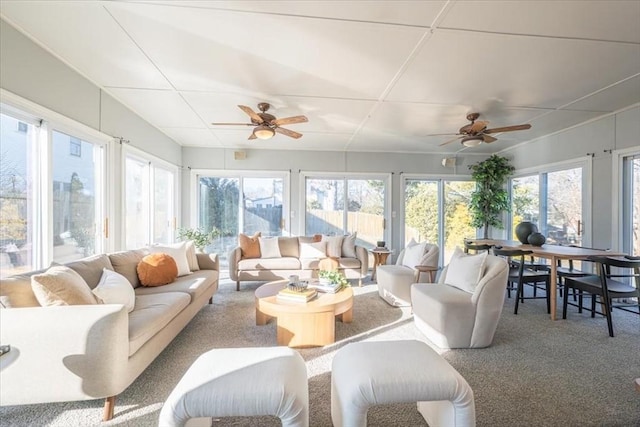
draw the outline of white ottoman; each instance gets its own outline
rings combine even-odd
[[[187,371],[171,393],[162,408],[159,419],[159,427],[184,426],[189,419],[205,417],[248,416],[273,415],[280,418],[283,426],[308,427],[309,421],[308,386],[306,365],[299,353],[286,347],[244,348],[215,349],[201,355]]]
[[[334,427],[366,427],[368,409],[371,405],[417,402],[417,409],[431,427],[444,426],[475,426],[475,409],[473,392],[464,378],[444,359],[425,343],[413,340],[350,343],[338,351],[333,360],[332,367],[331,413]]]

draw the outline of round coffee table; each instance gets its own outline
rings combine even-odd
[[[265,325],[271,317],[277,320],[277,344],[292,347],[308,347],[323,346],[335,342],[335,318],[337,317],[345,323],[351,323],[353,316],[353,291],[349,286],[334,294],[319,292],[317,297],[306,303],[298,303],[278,300],[276,294],[288,284],[287,279],[264,284],[255,290],[256,312],[256,325]]]

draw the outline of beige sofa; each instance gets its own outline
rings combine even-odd
[[[11,351],[0,358],[0,402],[2,406],[105,398],[104,420],[112,418],[116,395],[122,392],[141,374],[211,298],[218,288],[219,264],[217,255],[197,254],[197,260],[200,270],[177,278],[172,284],[155,287],[141,287],[135,268],[145,254],[144,249],[92,256],[66,265],[80,274],[91,288],[96,288],[105,267],[124,275],[135,289],[135,307],[129,313],[123,304],[40,306],[31,288],[31,276],[44,270],[2,279],[0,285],[0,342],[11,345]]]
[[[239,246],[230,250],[228,257],[230,278],[236,281],[236,287],[239,291],[241,281],[268,281],[285,279],[292,275],[298,275],[301,279],[316,277],[319,270],[321,261],[330,256],[337,261],[339,270],[344,274],[347,279],[357,279],[359,286],[368,273],[369,263],[368,253],[365,247],[355,245],[348,249],[343,245],[339,245],[342,249],[335,249],[332,253],[330,242],[313,242],[311,237],[277,237],[280,256],[267,258],[249,258],[243,257],[243,252]]]

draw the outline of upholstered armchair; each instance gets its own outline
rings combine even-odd
[[[482,348],[491,345],[503,307],[509,267],[507,262],[499,257],[484,253],[478,255],[454,256],[448,266],[442,271],[437,284],[415,284],[411,286],[411,299],[415,325],[428,339],[441,348]]]
[[[376,274],[379,295],[389,304],[393,306],[411,306],[411,285],[414,283],[434,281],[437,270],[439,259],[439,247],[435,245],[424,242],[411,244],[401,251],[395,264],[391,265],[382,265],[377,267]]]

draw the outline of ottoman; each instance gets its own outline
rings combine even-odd
[[[279,417],[283,426],[298,427],[309,427],[309,413],[307,371],[304,360],[296,351],[286,347],[232,348],[215,349],[201,355],[187,371],[170,394],[160,413],[159,422],[160,427],[184,426],[189,419],[206,417],[247,416],[273,415]],[[193,420],[190,426],[203,420]]]
[[[348,344],[337,352],[332,363],[331,414],[334,427],[366,427],[368,409],[371,405],[417,402],[417,409],[431,427],[441,426],[470,427],[475,426],[475,409],[473,392],[464,378],[444,359],[426,344],[416,340],[399,341],[362,342]]]

